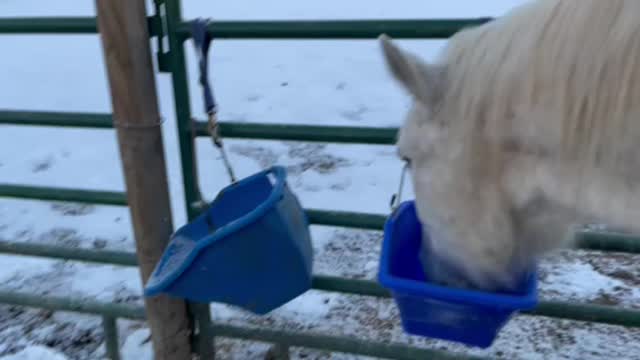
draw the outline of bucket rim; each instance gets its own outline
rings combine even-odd
[[[166,260],[166,252],[164,252],[148,280],[145,289],[145,296],[153,296],[161,293],[177,280],[187,269],[199,254],[203,250],[214,243],[221,241],[233,234],[256,222],[272,209],[274,204],[283,196],[286,180],[286,169],[282,166],[276,165],[256,173],[245,178],[222,189],[210,204],[207,210],[175,231],[171,237],[171,241],[175,238],[180,236],[190,238],[190,237],[182,234],[186,232],[196,223],[200,221],[205,217],[209,215],[213,206],[222,196],[227,191],[235,187],[240,186],[255,180],[256,178],[267,176],[272,173],[275,178],[275,182],[269,195],[266,199],[251,211],[229,223],[217,229],[212,233],[198,240],[183,261],[177,266],[170,270],[160,271],[162,266]],[[160,281],[157,277],[161,277]]]
[[[410,211],[415,211],[415,200],[408,200],[401,203],[388,217],[385,223],[378,275],[378,281],[395,296],[402,296],[430,298],[446,302],[469,305],[483,306],[502,309],[519,310],[529,310],[538,305],[537,276],[537,263],[527,276],[524,295],[500,293],[469,289],[456,288],[404,278],[391,274],[390,267],[391,256],[390,252],[393,239],[394,228],[399,217]]]

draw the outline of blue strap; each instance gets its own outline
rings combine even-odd
[[[214,99],[213,93],[208,80],[208,52],[212,38],[206,28],[209,22],[201,19],[196,19],[191,24],[191,32],[194,43],[199,65],[200,74],[199,78],[199,82],[203,89],[203,94],[205,109],[205,111],[208,115],[217,111],[217,106]]]

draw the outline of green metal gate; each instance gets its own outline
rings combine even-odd
[[[490,18],[467,19],[355,21],[224,21],[212,23],[208,29],[216,38],[249,39],[374,39],[382,32],[396,38],[447,38],[464,27],[482,24]],[[196,178],[194,137],[208,136],[205,121],[192,121],[183,44],[189,37],[189,22],[182,19],[180,0],[155,0],[155,13],[148,18],[150,34],[158,40],[158,60],[160,71],[171,73],[181,156],[183,182],[188,219],[198,216],[201,199]],[[415,347],[399,343],[380,343],[353,338],[267,329],[257,329],[210,323],[207,310],[196,315],[211,326],[201,329],[199,336],[219,336],[270,342],[286,346],[295,346],[398,359],[453,359],[474,357]],[[221,135],[229,138],[393,145],[397,129],[336,126],[276,125],[221,122]],[[119,360],[116,318],[145,319],[144,308],[137,306],[96,302],[60,297],[46,297],[23,293],[0,291],[0,303],[62,311],[72,311],[102,316],[108,357]],[[640,311],[597,305],[550,301],[541,301],[539,306],[528,314],[640,328]],[[6,242],[0,241],[0,253],[63,259],[126,266],[137,266],[135,253],[78,249],[48,245]],[[126,193],[0,184],[0,196],[6,197],[127,206]],[[13,111],[0,111],[0,124],[111,129],[113,124],[110,114]],[[96,18],[57,18],[0,18],[0,34],[96,34]],[[382,231],[384,217],[372,214],[307,209],[311,224]],[[586,232],[577,234],[580,249],[640,253],[640,239],[618,234]],[[375,282],[325,276],[314,276],[313,289],[377,297],[389,297],[389,293]],[[168,39],[168,49],[163,46],[162,38]]]

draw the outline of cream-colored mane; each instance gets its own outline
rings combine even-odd
[[[535,147],[542,147],[548,152],[581,160],[589,164],[622,170],[627,167],[630,153],[639,141],[640,128],[640,1],[628,0],[541,0],[528,3],[487,25],[458,33],[443,54],[442,59],[449,69],[447,76],[446,98],[457,100],[447,102],[451,107],[446,110],[456,117],[449,122],[475,134],[479,129],[489,136],[513,136],[523,142],[527,140]]]
[[[386,36],[382,37],[385,58],[392,73],[415,99],[415,105],[400,132],[397,146],[400,155],[411,161],[416,200],[421,221],[430,225],[435,234],[431,245],[434,251],[465,268],[473,285],[487,289],[513,285],[515,270],[546,252],[563,245],[564,234],[572,225],[589,221],[600,221],[640,232],[640,0],[538,0],[530,2],[487,24],[460,32],[453,37],[435,64],[426,64],[413,55],[400,51]]]

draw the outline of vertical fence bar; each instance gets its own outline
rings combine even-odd
[[[169,65],[173,83],[173,93],[175,106],[178,136],[181,156],[183,184],[187,214],[190,221],[198,215],[196,209],[193,205],[202,201],[197,180],[197,174],[196,159],[194,147],[195,135],[191,114],[187,74],[183,40],[178,36],[177,31],[182,19],[180,0],[167,0],[159,2],[160,6],[165,6],[166,21],[169,43]],[[196,345],[201,359],[213,359],[215,355],[214,338],[212,329],[210,309],[209,304],[190,303],[189,307],[198,332]]]
[[[117,321],[115,317],[103,316],[103,327],[105,342],[106,352],[109,359],[114,360],[120,360],[118,336]]]
[[[159,2],[161,7],[166,6],[166,23],[170,48],[169,57],[169,63],[173,86],[173,92],[179,144],[181,155],[183,186],[185,193],[186,211],[190,220],[198,215],[193,205],[201,200],[201,195],[199,191],[197,165],[194,143],[195,135],[190,107],[190,100],[183,40],[178,37],[175,30],[181,20],[181,7],[180,0],[168,0]]]
[[[289,348],[286,344],[280,343],[275,343],[269,350],[266,356],[265,355],[265,360],[290,360],[290,357]]]

